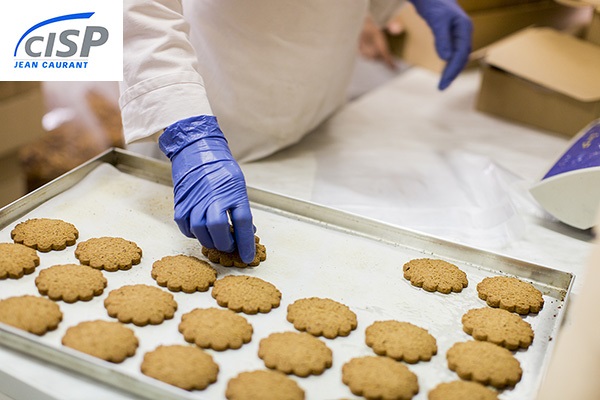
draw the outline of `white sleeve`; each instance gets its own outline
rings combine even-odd
[[[150,137],[178,120],[197,115],[213,115],[206,94],[203,81],[198,71],[198,59],[189,39],[189,27],[183,17],[181,1],[175,0],[124,0],[124,38],[123,42],[124,60],[124,80],[120,84],[121,95],[119,101],[122,114],[124,134],[127,143]]]

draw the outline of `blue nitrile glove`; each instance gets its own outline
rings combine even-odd
[[[254,227],[243,173],[231,153],[226,140],[218,125],[216,117],[203,115],[182,120],[167,127],[159,139],[159,146],[163,153],[171,160],[174,191],[174,217],[179,228],[185,236],[197,238],[203,246],[226,252],[233,252],[237,248],[242,261],[248,263],[254,259],[255,253]],[[229,218],[233,226],[234,238],[231,232]]]
[[[432,30],[435,40],[436,50],[438,54],[446,63],[443,73],[438,86],[441,91],[447,88],[463,69],[467,63],[469,55],[471,51],[472,35],[472,23],[469,17],[456,2],[456,0],[410,0],[413,4],[421,17],[425,20]]]

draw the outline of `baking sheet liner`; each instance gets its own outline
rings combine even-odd
[[[375,321],[393,319],[410,322],[426,329],[437,339],[438,353],[432,360],[408,366],[418,377],[420,390],[414,399],[426,399],[428,391],[441,382],[458,379],[457,375],[447,368],[445,353],[455,342],[473,339],[462,331],[461,317],[467,310],[486,306],[477,296],[476,284],[486,277],[502,274],[519,277],[532,283],[544,293],[545,305],[540,314],[523,317],[534,327],[535,339],[530,349],[514,352],[523,369],[523,378],[514,389],[501,391],[500,398],[506,400],[534,399],[549,360],[554,341],[562,320],[573,279],[571,274],[457,244],[281,195],[249,188],[257,234],[267,249],[267,260],[258,267],[249,269],[233,269],[215,265],[219,278],[229,275],[252,275],[273,283],[283,294],[281,305],[267,314],[244,315],[254,327],[252,341],[238,350],[208,351],[220,367],[218,381],[203,391],[187,392],[144,376],[139,369],[144,354],[162,344],[186,344],[177,327],[183,314],[199,307],[218,307],[210,292],[172,293],[179,306],[174,318],[156,326],[137,327],[129,324],[141,342],[136,354],[121,364],[108,363],[63,347],[60,342],[67,328],[83,321],[95,319],[114,320],[107,315],[102,303],[110,291],[126,284],[142,283],[156,285],[150,274],[153,262],[167,255],[186,254],[204,259],[197,241],[183,236],[172,219],[172,188],[170,184],[169,165],[117,149],[113,149],[0,210],[0,242],[11,242],[10,231],[19,222],[35,217],[58,218],[75,224],[80,234],[78,242],[101,236],[118,236],[136,242],[143,250],[142,262],[128,271],[103,272],[109,283],[104,293],[89,302],[58,303],[65,317],[57,329],[39,338],[0,323],[0,343],[144,397],[158,399],[222,399],[228,381],[242,371],[266,368],[257,355],[260,340],[273,332],[294,331],[292,324],[286,321],[286,307],[297,299],[314,296],[327,297],[346,304],[358,315],[358,328],[347,337],[323,340],[333,351],[333,366],[321,375],[304,378],[293,377],[305,391],[307,399],[337,399],[354,397],[341,380],[341,366],[351,358],[375,354],[364,342],[364,329]],[[440,258],[453,263],[467,273],[470,285],[458,294],[429,293],[412,286],[402,276],[402,265],[409,260],[424,257]],[[74,255],[75,245],[61,251],[38,253],[42,262],[34,273],[17,280],[0,280],[0,299],[26,294],[39,295],[33,281],[40,270],[56,264],[79,263]]]

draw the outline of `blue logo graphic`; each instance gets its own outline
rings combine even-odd
[[[77,29],[65,29],[60,32],[49,31],[45,36],[31,34],[40,28],[60,22],[72,20],[83,20],[91,18],[95,13],[91,12],[64,15],[45,20],[34,25],[21,36],[16,45],[13,56],[16,58],[20,48],[28,57],[15,60],[14,69],[26,69],[49,68],[84,69],[88,67],[90,51],[93,47],[101,46],[106,43],[109,37],[109,31],[104,26],[86,26],[82,39],[79,38],[81,32]],[[59,49],[55,49],[56,42],[63,46]],[[39,58],[45,59],[40,63]],[[73,59],[74,55],[79,59]],[[67,60],[68,56],[72,59]]]

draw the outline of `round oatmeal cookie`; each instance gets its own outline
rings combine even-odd
[[[178,328],[187,342],[194,343],[200,347],[205,348],[210,348],[217,351],[223,351],[229,349],[238,349],[244,344],[250,342],[253,334],[253,327],[244,317],[228,309],[223,309],[213,308],[203,309],[197,308],[183,315]]]
[[[214,284],[217,276],[217,271],[205,261],[192,256],[182,255],[166,256],[159,260],[154,262],[152,268],[151,275],[156,281],[159,286],[166,287],[171,291],[175,292],[182,291],[186,293],[192,293],[197,291],[204,292],[208,290],[210,286]]]
[[[353,394],[370,399],[407,400],[411,399],[419,392],[419,388],[417,376],[407,367],[403,364],[387,357],[371,356],[365,356],[352,359],[343,365],[342,370],[342,382],[349,387]]]
[[[59,219],[41,218],[33,218],[17,224],[11,232],[11,237],[15,242],[37,250],[41,252],[48,252],[52,250],[62,250],[67,247],[75,244],[79,234],[77,228],[72,224]]]
[[[211,294],[216,300],[219,306],[228,308],[236,312],[242,312],[246,314],[268,313],[271,309],[276,308],[280,305],[282,294],[274,285],[259,278],[245,275],[230,275],[215,281]]]
[[[120,322],[127,323],[132,323],[138,326],[144,326],[149,324],[156,325],[161,324],[164,320],[173,318],[174,314],[177,309],[177,304],[172,294],[156,287],[142,284],[136,284],[134,285],[127,285],[111,291],[105,300],[104,305],[110,317],[117,318]]]
[[[477,340],[483,341],[487,341],[506,348],[510,350],[515,350],[519,348],[527,349],[531,344],[534,337],[534,333],[530,324],[522,319],[520,316],[505,310],[497,308],[483,307],[485,308],[472,309],[465,313],[462,318],[463,330]]]
[[[241,258],[237,249],[230,253],[223,252],[216,249],[210,249],[203,246],[202,251],[203,255],[207,257],[211,262],[219,264],[226,267],[233,267],[242,268],[258,266],[261,262],[266,260],[266,249],[264,245],[258,242],[260,241],[259,236],[255,236],[256,249],[255,252],[255,258],[249,263],[244,263]]]
[[[146,375],[161,381],[189,391],[194,390],[203,390],[211,384],[216,382],[219,370],[219,366],[215,363],[211,355],[199,348],[194,346],[176,345],[161,345],[154,350],[146,353],[143,358],[141,366],[141,372]]]
[[[478,382],[484,385],[489,385],[499,389],[515,386],[520,380],[522,375],[522,369],[519,362],[509,350],[489,342],[475,341],[469,341],[456,343],[447,351],[447,361],[449,369],[456,372],[461,379]]]
[[[323,341],[305,332],[281,332],[279,333],[273,333],[260,341],[259,345],[258,356],[263,360],[266,367],[271,369],[275,369],[287,374],[293,374],[302,377],[306,377],[310,375],[319,375],[332,366],[332,351]]]
[[[26,246],[21,244],[13,243],[0,243],[0,280],[9,278],[14,279],[19,279],[25,275],[33,273],[35,269],[40,263],[40,259],[35,249]]]
[[[100,237],[90,239],[84,242],[79,243],[75,251],[75,255],[82,265],[86,265],[98,269],[103,269],[110,272],[121,270],[128,270],[132,268],[132,265],[136,265],[140,263],[142,255],[142,250],[138,247],[136,243],[117,237]]]
[[[498,400],[498,393],[478,383],[469,381],[464,381],[459,381],[445,382],[439,384],[428,393],[428,400]]]
[[[436,340],[427,330],[407,322],[403,322],[392,320],[385,321],[376,321],[365,330],[365,341],[367,345],[373,349],[376,354],[390,357],[396,360],[404,361],[411,364],[421,361],[430,361],[433,355],[437,354],[437,344]]]
[[[514,277],[498,276],[484,278],[477,286],[478,297],[484,300],[491,307],[500,308],[512,312],[524,315],[530,313],[537,313],[543,308],[544,300],[541,292],[531,284]]]
[[[62,320],[63,315],[58,305],[54,302],[46,298],[29,295],[22,295],[24,296],[10,297],[0,301],[0,322],[7,324],[19,329],[41,336],[47,332],[56,329]]]
[[[468,284],[467,275],[455,265],[439,259],[422,258],[420,259],[414,259],[404,264],[403,268],[404,274],[404,278],[410,281],[413,286],[420,287],[429,292],[440,292],[446,294],[453,292],[461,292]]]
[[[114,363],[121,363],[127,358],[133,356],[138,348],[139,342],[133,330],[118,322],[98,320],[82,322],[75,326],[68,328],[62,339],[62,344],[66,346],[95,357]]]
[[[280,372],[271,370],[258,370],[243,372],[228,381],[225,395],[228,400],[303,400],[305,397],[305,391],[298,385],[296,381]]]
[[[41,270],[35,281],[36,286],[40,294],[47,295],[50,299],[55,301],[62,300],[67,303],[73,303],[79,300],[84,301],[89,301],[95,296],[101,295],[107,285],[107,281],[102,272],[86,266],[75,264],[66,264],[64,265],[55,265],[45,269]]]
[[[335,338],[338,336],[348,336],[352,330],[356,329],[357,325],[357,319],[356,314],[345,305],[328,298],[311,297],[297,300],[288,306],[287,311],[287,320],[292,323],[297,330],[301,331],[305,331],[315,336],[323,336],[329,339]]]

